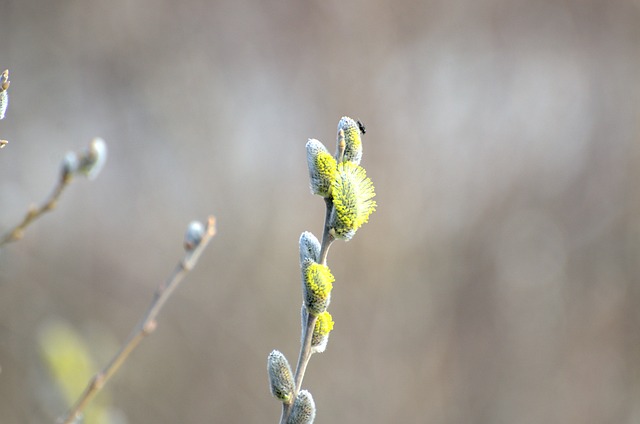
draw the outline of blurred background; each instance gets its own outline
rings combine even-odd
[[[219,231],[197,266],[160,314],[158,331],[140,345],[98,401],[111,418],[86,423],[277,423],[281,406],[269,393],[266,369],[267,353],[279,348],[294,364],[298,355],[301,294],[297,243],[301,231],[321,232],[325,203],[309,193],[305,148],[307,138],[318,138],[334,151],[337,121],[345,114],[366,123],[363,164],[376,187],[378,209],[351,242],[333,244],[328,260],[336,279],[330,308],[335,324],[326,353],[312,357],[303,386],[313,393],[318,410],[316,423],[640,423],[640,127],[640,1],[336,1],[65,1],[5,0],[0,3],[0,68],[10,70],[10,104],[0,134],[10,142],[0,153],[0,230],[17,224],[30,204],[42,201],[54,186],[64,153],[83,149],[95,135],[105,138],[109,148],[108,163],[95,181],[76,178],[55,209],[28,228],[24,239],[0,250],[0,414],[2,423],[53,423],[69,404],[50,357],[66,348],[69,379],[81,368],[74,360],[86,348],[90,371],[103,366],[138,321],[156,289],[182,256],[182,237],[189,221],[215,214]]]

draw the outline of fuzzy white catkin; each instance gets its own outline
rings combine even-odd
[[[338,148],[339,150],[340,138],[340,131],[344,133],[345,148],[343,160],[346,161],[352,162],[357,165],[360,164],[362,156],[362,142],[361,137],[362,133],[361,124],[351,118],[345,116],[340,119],[338,126]]]
[[[95,178],[99,174],[105,163],[107,158],[107,147],[105,141],[100,138],[94,138],[90,144],[88,150],[81,159],[80,166],[78,172],[79,172],[85,175],[91,180]]]
[[[64,178],[72,177],[78,170],[80,161],[76,152],[68,152],[65,156],[62,162],[62,174]]]
[[[292,410],[287,421],[287,424],[310,424],[314,421],[316,413],[316,407],[311,393],[306,390],[301,390],[297,396]]]
[[[196,248],[200,243],[205,232],[205,227],[201,222],[197,221],[192,221],[189,225],[185,234],[184,240],[184,244],[185,250],[190,251]]]
[[[0,92],[0,120],[5,118],[5,114],[8,106],[9,99],[8,94],[6,90],[4,90]]]
[[[319,140],[313,139],[309,139],[306,145],[308,166],[310,181],[310,188],[312,193],[324,197],[330,197],[330,192],[334,173],[335,175],[336,162],[327,149]]]
[[[311,232],[306,231],[301,234],[299,241],[300,259],[301,266],[308,258],[315,262],[318,262],[320,254],[321,248],[320,242],[318,240]]]
[[[270,353],[268,360],[268,370],[270,385],[270,389],[273,396],[285,403],[290,403],[294,388],[293,374],[286,358],[281,352],[275,350]]]

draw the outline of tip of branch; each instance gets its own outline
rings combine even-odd
[[[216,233],[216,218],[212,215],[208,217],[207,228],[207,232],[209,236],[209,237],[213,237]]]
[[[214,236],[216,231],[215,226],[215,218],[211,215],[208,219],[206,228],[200,221],[192,221],[189,225],[185,234],[184,241],[184,249],[189,252],[195,249],[204,241],[206,242]]]

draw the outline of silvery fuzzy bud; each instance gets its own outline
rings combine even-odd
[[[287,420],[287,424],[310,424],[314,421],[316,413],[316,407],[311,393],[306,390],[301,390],[296,397],[292,410]]]
[[[306,260],[310,259],[315,262],[319,262],[319,259],[321,248],[320,242],[318,240],[311,232],[306,231],[301,234],[299,241],[300,261],[301,266]]]
[[[8,80],[9,72],[7,69],[0,74],[0,120],[4,119],[9,100],[8,93],[7,91],[11,82]]]
[[[80,160],[76,152],[68,152],[65,156],[62,162],[61,170],[61,174],[62,180],[66,181],[70,179],[74,175],[78,172]]]
[[[338,126],[338,151],[340,151],[341,134],[343,134],[345,143],[344,150],[342,157],[342,161],[347,161],[352,162],[357,165],[359,165],[362,157],[362,145],[361,134],[362,136],[364,126],[351,118],[345,116],[340,119]]]
[[[8,80],[9,74],[9,70],[7,69],[0,74],[0,91],[7,91],[10,85],[10,81]]]
[[[9,99],[7,91],[6,90],[4,91],[0,91],[0,120],[4,119],[5,115],[8,105]]]
[[[270,384],[270,388],[272,395],[283,402],[288,404],[292,402],[292,398],[295,386],[290,366],[286,358],[281,352],[275,350],[270,353],[268,360],[268,371]]]
[[[310,179],[310,187],[312,193],[325,197],[329,197],[331,193],[331,187],[337,171],[337,164],[335,159],[321,142],[315,139],[309,139],[306,145],[308,167]]]
[[[94,179],[99,173],[105,164],[107,157],[107,146],[103,139],[99,138],[95,138],[91,142],[87,151],[81,156],[79,165],[78,172],[84,174],[90,179]]]
[[[200,243],[205,232],[205,227],[201,222],[197,221],[192,221],[189,225],[184,238],[184,244],[185,250],[190,251],[196,248]]]

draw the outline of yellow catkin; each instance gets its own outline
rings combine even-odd
[[[372,200],[375,195],[374,187],[371,181],[366,175],[366,171],[361,167],[350,162],[345,162],[338,165],[338,173],[333,185],[332,192],[334,211],[331,222],[332,230],[335,237],[348,240],[353,236],[358,228],[368,221],[369,217],[376,207],[376,202]]]

